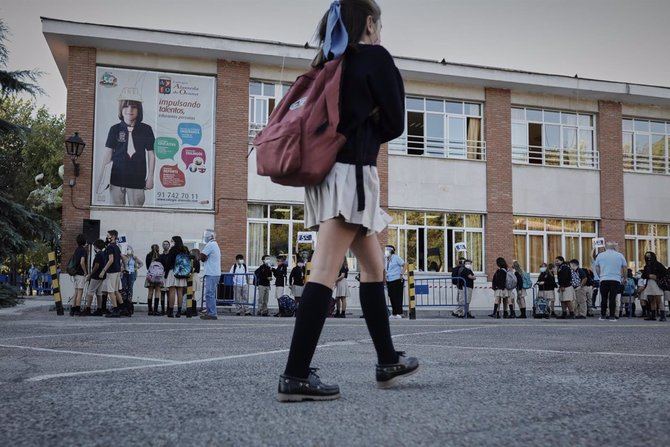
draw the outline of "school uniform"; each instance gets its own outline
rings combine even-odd
[[[270,288],[270,279],[272,276],[272,269],[266,264],[264,263],[256,269],[254,273],[256,278],[257,290],[257,296],[259,307],[258,315],[268,315],[268,303]]]
[[[349,223],[360,225],[367,230],[367,235],[381,232],[391,221],[391,217],[380,207],[380,184],[376,163],[380,145],[401,135],[404,129],[405,114],[404,109],[405,99],[403,82],[400,74],[387,50],[377,45],[358,44],[347,50],[341,85],[342,91],[348,93],[341,96],[339,132],[347,138],[337,156],[335,164],[321,184],[305,187],[305,228],[312,228],[329,219],[340,217]],[[382,113],[372,113],[377,107]]]
[[[492,280],[492,287],[494,291],[494,298],[499,299],[505,299],[509,298],[510,294],[506,287],[507,283],[507,270],[499,268],[495,273]]]
[[[577,268],[577,270],[571,272],[573,286],[575,290],[575,316],[582,317],[586,317],[588,309],[588,302],[591,292],[587,285],[582,285],[582,281],[587,278],[586,273],[583,268]]]
[[[286,263],[281,263],[275,268],[271,270],[275,278],[275,298],[277,299],[283,295],[284,295],[284,290],[287,274],[287,267]]]
[[[111,256],[113,260],[112,263],[106,273],[106,292],[112,294],[120,291],[121,254],[120,249],[116,243],[109,243],[104,251],[108,262]]]
[[[572,272],[569,266],[564,262],[559,269],[558,274],[558,283],[559,287],[558,296],[560,302],[571,302],[575,300],[575,290],[573,286],[572,279]]]
[[[458,306],[454,313],[457,316],[465,316],[465,309],[466,297],[468,306],[471,303],[474,286],[474,280],[469,278],[470,275],[474,275],[473,271],[463,266],[461,266],[458,271],[458,275],[464,280],[464,284],[460,281],[457,298]]]
[[[75,250],[73,257],[75,263],[76,269],[76,273],[74,277],[74,288],[83,290],[85,286],[86,280],[86,274],[81,265],[82,258],[86,264],[88,264],[87,260],[88,258],[87,253],[87,249],[83,246],[78,246]]]
[[[521,274],[515,271],[514,273],[517,281],[516,289],[517,303],[520,309],[526,309],[526,303],[525,299],[527,295],[527,291],[523,287],[523,278]],[[510,304],[514,305],[513,304],[513,296]]]
[[[303,267],[295,266],[291,271],[289,278],[289,282],[292,294],[297,301],[301,298],[304,287],[305,279],[305,268]]]
[[[230,272],[233,276],[233,294],[234,300],[237,304],[238,313],[246,314],[247,310],[245,303],[248,301],[248,286],[246,274],[247,274],[247,268],[246,264],[240,264],[236,263],[231,267]]]
[[[106,275],[101,275],[102,270],[107,262],[107,258],[104,250],[100,250],[94,257],[93,266],[91,273],[88,290],[88,294],[91,295],[96,296],[100,294],[104,291],[103,285]]]
[[[335,297],[338,298],[345,297],[343,298],[349,297],[347,280],[348,274],[349,269],[346,267],[342,267],[339,272],[338,276],[343,275],[343,278],[336,281],[335,290]]]
[[[187,254],[187,251],[180,251],[175,247],[171,247],[165,259],[166,265],[166,269],[165,269],[167,277],[165,283],[166,288],[177,287],[187,287],[187,278],[176,278],[174,274],[174,269],[177,255],[181,253]]]

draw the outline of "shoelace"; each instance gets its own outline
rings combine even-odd
[[[312,374],[318,379],[320,378],[319,375],[315,374],[317,373],[315,372],[319,370],[319,368],[315,368],[311,367],[309,368],[310,374]]]

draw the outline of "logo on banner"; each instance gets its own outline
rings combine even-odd
[[[593,238],[592,240],[592,244],[594,248],[598,248],[606,246],[605,245],[605,238]]]
[[[160,94],[170,94],[172,90],[172,82],[170,78],[159,78],[158,90]]]
[[[99,83],[101,85],[107,87],[114,87],[116,86],[118,82],[117,78],[113,74],[109,72],[105,72],[101,77]]]
[[[298,232],[297,242],[300,243],[314,243],[316,238],[316,233],[314,232]]]
[[[455,248],[457,252],[466,252],[467,250],[466,243],[462,242],[455,244]]]

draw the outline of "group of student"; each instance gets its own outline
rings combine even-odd
[[[509,269],[505,259],[501,257],[496,260],[498,269],[493,276],[494,304],[493,311],[489,316],[493,318],[501,318],[500,311],[502,305],[503,318],[526,318],[526,302],[527,290],[536,285],[538,291],[533,310],[535,317],[570,319],[584,319],[595,314],[591,311],[595,306],[598,293],[601,297],[601,307],[600,320],[616,321],[623,315],[635,317],[635,299],[639,299],[642,310],[641,316],[650,321],[666,321],[666,301],[670,302],[670,273],[653,252],[645,252],[645,266],[634,276],[623,255],[617,251],[617,243],[608,242],[604,251],[594,248],[592,269],[580,267],[579,260],[573,259],[567,262],[562,256],[556,257],[553,264],[542,263],[537,281],[533,284],[529,274],[523,270],[516,260]],[[556,313],[555,303],[558,299],[561,309],[560,316]],[[515,298],[520,310],[519,317],[515,312]]]

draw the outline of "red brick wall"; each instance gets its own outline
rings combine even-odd
[[[83,230],[83,219],[90,218],[92,162],[94,115],[95,89],[96,49],[84,47],[69,47],[68,66],[66,84],[67,91],[66,118],[66,137],[71,136],[76,130],[86,144],[83,154],[78,160],[80,167],[80,175],[76,180],[76,185],[71,189],[69,185],[70,179],[74,178],[74,170],[71,160],[66,154],[63,145],[65,175],[63,189],[62,224],[61,247],[64,260],[68,259],[76,246],[75,237]]]
[[[486,88],[485,93],[484,123],[487,152],[486,177],[487,185],[487,215],[485,226],[486,271],[490,281],[496,269],[495,261],[497,257],[502,256],[510,263],[513,256],[513,235],[512,171],[511,152],[511,96],[509,90]]]
[[[622,118],[621,103],[606,101],[599,101],[599,109],[597,125],[597,143],[600,156],[600,198],[601,212],[600,235],[608,240],[613,240],[619,243],[621,252],[624,250],[625,234],[624,207],[623,164],[622,137],[621,122]]]
[[[216,205],[215,228],[222,255],[222,266],[232,265],[236,254],[246,254],[247,187],[248,119],[249,81],[250,67],[248,63],[234,62],[219,60],[217,64],[216,131],[216,164],[215,191]]]

